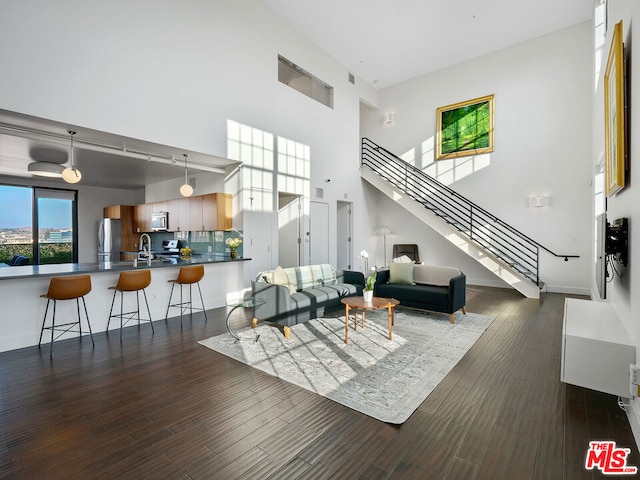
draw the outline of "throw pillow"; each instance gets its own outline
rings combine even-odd
[[[388,283],[399,284],[414,285],[413,273],[414,263],[390,263],[390,277]]]
[[[284,269],[280,266],[273,270],[273,283],[278,285],[282,285],[288,287],[290,294],[296,293],[296,288],[289,283],[289,280]]]
[[[457,268],[444,266],[424,265],[416,265],[414,269],[414,281],[417,283],[438,286],[448,286],[451,278],[460,275],[461,271]]]
[[[413,260],[406,255],[401,255],[403,256],[393,258],[392,262],[395,263],[415,263],[414,260]]]

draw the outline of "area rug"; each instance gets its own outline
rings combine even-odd
[[[406,420],[479,338],[495,317],[470,313],[455,313],[456,324],[450,324],[448,315],[400,308],[396,308],[393,341],[388,339],[386,310],[367,311],[365,328],[354,329],[350,321],[349,344],[344,343],[344,315],[317,319],[291,327],[291,337],[288,341],[278,329],[267,324],[259,324],[256,329],[246,328],[238,332],[243,340],[237,341],[228,333],[204,340],[199,343],[216,351],[384,422],[399,424]]]

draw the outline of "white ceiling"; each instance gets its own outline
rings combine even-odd
[[[441,0],[261,0],[264,4],[347,67],[351,72],[377,88],[382,88],[531,39],[592,19],[593,0]]]
[[[377,88],[381,88],[588,20],[592,14],[592,0],[539,0],[535,2],[516,0],[328,0],[314,2],[307,0],[260,0],[266,5],[343,64],[354,74]],[[222,172],[238,163],[227,159],[72,126],[0,110],[0,175],[30,177],[26,167],[34,160],[66,162],[69,148],[68,128],[77,129],[75,155],[76,165],[83,174],[82,184],[118,188],[141,188],[145,185],[182,177],[184,173],[183,153],[189,153],[189,172],[194,173],[219,168]],[[131,151],[148,153],[169,163],[172,157],[176,158],[175,164],[150,161]],[[116,147],[104,149],[99,145]],[[14,131],[13,126],[24,131]]]

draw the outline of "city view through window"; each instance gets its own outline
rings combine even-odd
[[[18,257],[25,257],[17,264],[44,264],[73,262],[73,239],[73,201],[66,198],[57,198],[54,189],[50,195],[45,189],[38,189],[36,196],[33,189],[29,187],[0,186],[0,204],[10,207],[0,209],[0,262],[9,265],[15,265]],[[34,235],[34,214],[37,219],[37,227]],[[34,196],[36,202],[34,210]]]

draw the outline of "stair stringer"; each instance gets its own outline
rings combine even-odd
[[[510,286],[518,291],[528,298],[540,299],[540,288],[505,262],[501,260],[416,201],[398,189],[367,167],[361,167],[361,177],[408,211],[413,215],[442,236],[462,252],[466,254],[478,263],[484,268]]]

